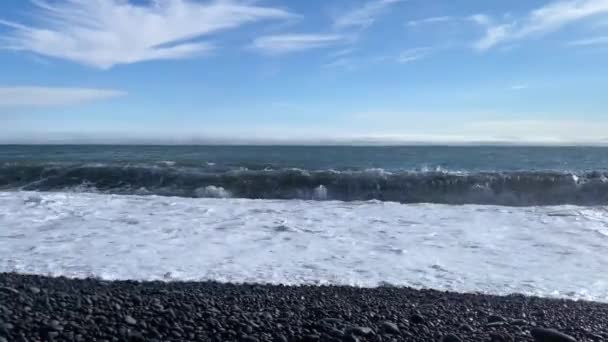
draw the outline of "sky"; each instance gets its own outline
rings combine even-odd
[[[608,144],[608,0],[138,0],[4,0],[0,2],[0,143],[435,143],[489,143]]]

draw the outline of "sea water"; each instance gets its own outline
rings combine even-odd
[[[466,292],[475,291],[498,294],[519,293],[555,297],[608,301],[608,214],[608,148],[491,147],[288,147],[22,146],[0,146],[0,271],[116,279],[159,280],[202,280],[294,284],[332,284],[366,286],[396,285]]]

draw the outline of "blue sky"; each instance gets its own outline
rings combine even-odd
[[[276,0],[5,0],[0,3],[0,142],[305,142],[453,142],[488,141],[562,143],[608,143],[608,0],[316,0],[298,1]]]

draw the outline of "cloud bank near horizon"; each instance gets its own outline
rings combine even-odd
[[[57,130],[21,133],[1,132],[0,143],[82,143],[169,144],[260,144],[317,145],[321,144],[354,145],[406,145],[429,144],[465,145],[470,144],[523,145],[608,145],[608,121],[591,123],[572,121],[512,120],[514,121],[489,121],[469,122],[447,130],[422,130],[415,132],[404,129],[400,132],[396,129],[381,131],[347,133],[339,131],[318,129],[262,126],[226,131],[225,127],[195,129],[191,128],[155,130],[139,129],[132,127],[124,127],[119,130],[86,130],[79,132],[69,132]]]
[[[49,107],[75,105],[121,97],[128,94],[122,91],[116,90],[85,88],[49,87],[31,86],[11,86],[13,87],[0,86],[0,108],[39,107]]]

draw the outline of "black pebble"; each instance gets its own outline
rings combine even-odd
[[[320,336],[313,334],[308,334],[310,335],[306,335],[302,338],[302,342],[315,342],[320,341]]]
[[[473,332],[474,330],[471,326],[467,324],[464,324],[460,326],[459,329],[460,330],[464,332]]]
[[[380,327],[382,331],[383,331],[387,333],[396,335],[400,334],[400,331],[396,324],[386,321],[387,322],[383,322]]]
[[[443,337],[442,342],[461,342],[461,339],[457,336],[453,334],[448,334]]]
[[[137,324],[137,320],[130,316],[131,315],[126,315],[124,320],[125,320],[126,323],[130,325],[135,325]]]
[[[560,332],[556,330],[543,328],[536,328],[531,330],[531,334],[534,338],[536,342],[576,342],[576,339],[570,336]]]
[[[351,335],[347,335],[342,338],[342,341],[345,342],[359,342],[359,339],[355,336]]]
[[[383,287],[370,289],[341,286],[284,286],[223,284],[211,282],[140,282],[130,281],[104,282],[93,279],[82,280],[0,273],[0,330],[1,342],[46,341],[98,342],[183,341],[240,342],[297,342],[301,341],[334,342],[381,342],[414,341],[455,342],[460,340],[469,342],[512,342],[517,341],[556,342],[572,342],[574,337],[546,329],[528,330],[538,326],[560,327],[582,341],[608,341],[607,317],[608,304],[512,296],[501,297],[478,294],[464,294],[394,287]],[[488,317],[500,313],[506,320]],[[38,295],[31,291],[32,286],[42,290]]]
[[[507,337],[506,339],[503,335],[496,333],[490,333],[490,342],[507,342]]]
[[[510,322],[511,325],[518,326],[523,326],[528,325],[528,322],[526,320],[520,319],[515,319]]]
[[[349,332],[355,335],[362,336],[368,336],[373,334],[373,330],[370,328],[369,327],[365,327],[357,326],[358,327],[353,327],[349,329]]]
[[[415,324],[424,324],[425,322],[425,321],[424,317],[418,314],[415,314],[411,316],[410,321]]]
[[[497,315],[490,315],[488,318],[488,323],[505,322],[506,322],[506,319],[504,317]]]

